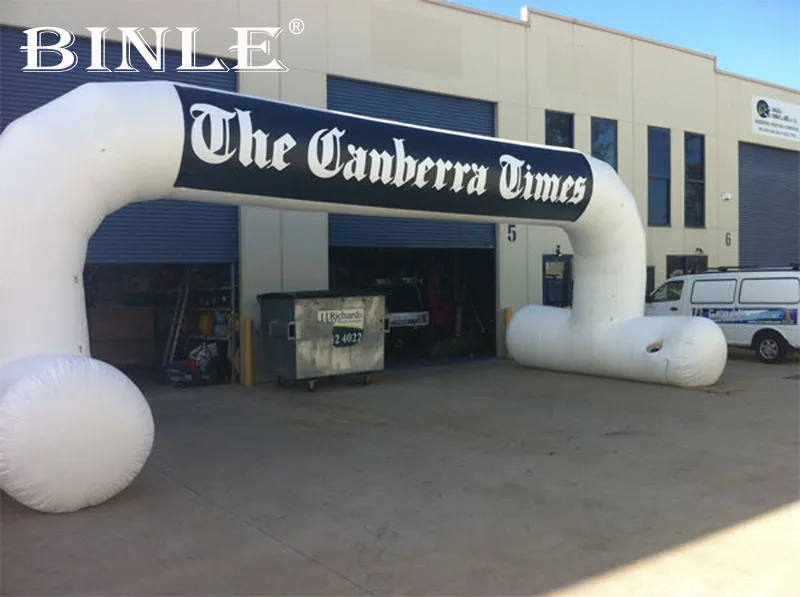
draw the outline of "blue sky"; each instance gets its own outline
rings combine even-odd
[[[460,4],[517,18],[523,5],[672,44],[716,56],[719,69],[800,90],[800,0],[663,0],[650,2],[646,0],[500,0],[453,0]]]

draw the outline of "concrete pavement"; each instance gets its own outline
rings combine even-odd
[[[797,361],[781,366],[764,366],[747,355],[731,359],[722,382],[710,390],[688,390],[523,369],[504,361],[385,373],[373,385],[321,384],[313,395],[302,389],[219,387],[185,391],[161,389],[149,393],[157,424],[156,446],[146,469],[127,491],[108,503],[73,515],[49,516],[31,512],[4,497],[2,515],[2,595],[379,595],[402,594],[439,595],[610,595],[625,584],[608,584],[615,574],[640,574],[640,564],[722,536],[735,527],[775,513],[798,499],[798,398]],[[669,585],[699,571],[673,558],[669,574],[652,572],[654,595],[676,595]],[[705,575],[735,576],[718,556]],[[781,562],[769,557],[758,570],[774,577]],[[781,548],[787,556],[797,545],[788,534]],[[770,553],[766,546],[754,545],[753,553]]]

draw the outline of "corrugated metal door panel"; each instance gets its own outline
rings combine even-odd
[[[189,203],[173,199],[132,204],[108,216],[89,242],[87,262],[93,263],[238,263],[238,236],[239,216],[238,209],[229,209],[213,203]],[[168,234],[171,229],[176,234]]]
[[[422,126],[427,126],[467,133],[495,136],[495,104],[483,101],[439,94],[423,91],[337,77],[329,76],[327,82],[328,105],[329,109]]]
[[[494,226],[481,223],[411,219],[385,218],[366,216],[337,217],[330,227],[330,246],[371,247],[391,248],[395,247],[418,248],[493,248],[495,241],[495,233]]]
[[[418,125],[491,136],[495,136],[495,107],[493,103],[329,76],[327,85],[328,109]],[[332,214],[329,218],[329,237],[331,246],[431,248],[493,248],[495,244],[495,228],[493,224]]]
[[[776,148],[740,143],[739,150],[739,262],[741,266],[752,267],[786,266],[791,263],[800,261],[800,153]]]
[[[128,206],[107,217],[90,240],[87,263],[127,263],[146,262],[175,263],[192,262],[225,263],[238,262],[239,228],[238,207],[234,206],[184,201],[157,200]],[[27,42],[22,29],[2,26],[0,30],[0,132],[13,120],[87,82],[167,80],[233,91],[237,89],[236,71],[218,72],[176,72],[175,68],[180,64],[180,53],[172,50],[166,53],[167,68],[161,73],[152,73],[134,50],[132,63],[140,72],[95,73],[84,71],[90,60],[90,47],[88,38],[77,38],[71,48],[80,57],[76,67],[66,72],[22,72],[26,57],[19,48]],[[120,64],[121,44],[108,41],[106,51],[107,63],[111,68]],[[57,57],[53,52],[42,55],[44,65],[54,64]],[[198,63],[205,64],[206,58],[198,57]],[[44,43],[52,42],[45,36]]]

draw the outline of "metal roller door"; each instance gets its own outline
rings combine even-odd
[[[89,242],[87,263],[238,263],[238,244],[239,228],[238,207],[205,203],[168,200],[158,200],[130,205],[107,217]],[[90,60],[89,38],[77,38],[71,48],[79,57],[76,67],[66,72],[22,72],[26,57],[19,49],[27,42],[21,28],[1,26],[0,31],[0,132],[15,119],[87,82],[169,80],[232,91],[237,91],[236,71],[218,72],[175,72],[180,63],[180,51],[166,51],[166,72],[152,73],[135,50],[131,63],[141,72],[85,72]],[[119,65],[121,57],[121,43],[108,41],[106,47],[107,64],[111,67]],[[44,66],[58,58],[53,52],[42,55]],[[44,37],[43,44],[51,41]]]
[[[495,136],[495,105],[491,103],[329,76],[327,83],[327,103],[329,109],[389,120],[482,135]],[[434,248],[493,248],[495,244],[495,228],[493,224],[332,214],[329,218],[329,241],[331,246],[356,247]]]
[[[739,150],[739,262],[741,266],[752,267],[787,266],[791,263],[800,262],[800,152],[740,143]]]

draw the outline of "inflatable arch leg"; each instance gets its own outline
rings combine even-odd
[[[153,418],[143,395],[123,374],[90,357],[82,277],[88,240],[105,217],[129,203],[168,197],[288,209],[561,226],[567,232],[574,250],[575,290],[572,311],[531,305],[517,312],[510,323],[507,345],[520,365],[682,386],[713,385],[724,368],[727,351],[722,331],[707,319],[643,317],[645,284],[645,237],[634,199],[610,167],[579,152],[415,127],[166,82],[87,84],[11,123],[0,139],[0,488],[30,508],[62,513],[102,502],[122,490],[141,471],[153,443]]]

